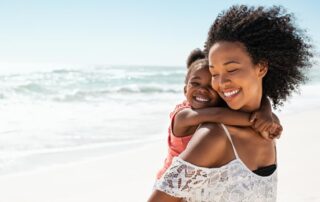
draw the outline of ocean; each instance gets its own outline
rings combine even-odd
[[[162,141],[166,138],[169,121],[169,114],[176,104],[183,99],[183,85],[186,68],[182,67],[130,66],[92,66],[77,68],[55,68],[43,70],[17,71],[0,71],[0,117],[1,121],[0,130],[0,175],[33,170],[40,168],[95,158],[131,149],[138,148],[155,141]],[[309,110],[320,106],[320,70],[313,69],[309,73],[310,81],[301,87],[301,94],[295,94],[285,105],[280,113],[296,113],[303,110]]]

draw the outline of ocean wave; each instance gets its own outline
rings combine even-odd
[[[141,95],[148,94],[146,95],[157,94],[167,94],[165,93],[173,94],[177,94],[182,93],[182,90],[174,89],[163,89],[155,87],[143,87],[137,88],[123,87],[116,89],[94,90],[73,90],[61,92],[57,91],[56,92],[50,91],[40,88],[34,86],[30,87],[28,86],[17,88],[15,93],[0,93],[0,100],[15,100],[18,96],[22,101],[24,97],[26,99],[24,100],[51,101],[65,102],[80,101],[85,101],[99,99],[106,99],[118,95]]]
[[[57,70],[53,70],[49,73],[58,74],[65,74],[74,73],[78,73],[82,71],[70,69],[55,69]]]
[[[41,93],[47,94],[51,92],[51,91],[43,86],[43,85],[35,83],[27,83],[29,84],[20,85],[16,87],[14,87],[14,91],[17,93],[38,93],[43,94]]]
[[[67,94],[59,95],[55,97],[52,98],[52,100],[61,102],[80,101],[85,101],[97,99],[101,99],[113,97],[115,95],[133,95],[154,94],[159,94],[168,93],[173,94],[182,93],[182,91],[181,90],[173,89],[163,89],[159,88],[147,87],[138,88],[122,87],[124,88],[112,89],[108,90],[86,91],[79,91]]]
[[[130,94],[135,95],[141,94],[170,93],[181,93],[184,76],[184,69],[180,68],[142,67],[133,68],[127,67],[106,67],[98,66],[79,69],[68,69],[64,68],[52,70],[45,72],[29,72],[27,73],[0,75],[0,100],[37,100],[66,102],[79,101],[86,101],[94,99],[101,99],[115,95],[126,95]]]
[[[145,86],[141,86],[136,88],[128,87],[123,87],[118,89],[112,92],[115,93],[129,93],[127,94],[136,93],[144,93],[148,94],[155,93],[180,93],[182,92],[179,87],[179,90],[175,88],[172,88],[164,89],[160,87],[153,87]]]

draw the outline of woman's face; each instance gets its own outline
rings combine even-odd
[[[253,64],[252,60],[243,44],[239,42],[230,42],[223,41],[217,42],[211,47],[209,54],[209,58],[210,72],[212,76],[212,86],[213,88],[227,104],[231,109],[251,112],[259,108],[262,96],[262,80],[267,71],[266,65],[258,64],[257,65]]]
[[[211,75],[208,68],[199,66],[200,67],[195,67],[190,74],[186,85],[184,89],[185,95],[187,100],[191,106],[192,108],[197,109],[209,107],[216,106],[221,99],[217,93],[212,89],[211,82]]]

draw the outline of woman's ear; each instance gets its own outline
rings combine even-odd
[[[184,89],[184,95],[186,95],[186,93],[187,89],[185,88],[187,88],[185,84]]]
[[[258,75],[261,79],[262,78],[267,74],[268,70],[268,63],[266,61],[262,61],[258,63]]]

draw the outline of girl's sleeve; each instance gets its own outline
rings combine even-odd
[[[200,188],[205,184],[208,179],[208,172],[207,168],[199,167],[190,163],[185,161],[179,157],[175,157],[172,162],[171,166],[167,170],[160,179],[157,180],[153,188],[173,196],[182,198],[191,196],[193,191],[194,191],[198,188]]]

